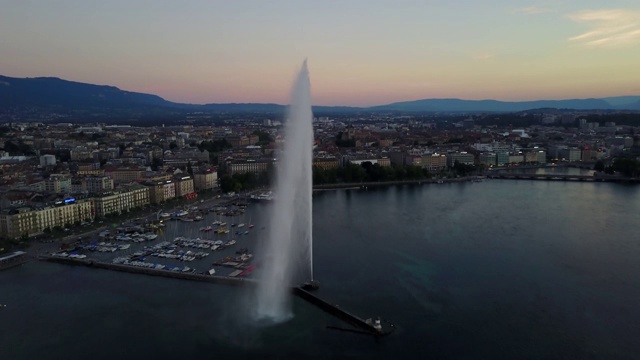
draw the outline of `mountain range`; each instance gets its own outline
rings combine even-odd
[[[18,108],[35,108],[43,110],[51,110],[73,112],[160,113],[173,113],[197,111],[220,113],[274,113],[284,111],[285,106],[271,103],[232,103],[199,105],[170,102],[156,95],[125,91],[113,86],[98,85],[69,81],[53,77],[15,78],[0,75],[0,112]],[[621,96],[616,97],[581,99],[527,101],[513,102],[490,100],[428,99],[393,103],[370,107],[314,106],[315,113],[357,112],[515,112],[546,108],[584,110],[640,110],[640,96]]]

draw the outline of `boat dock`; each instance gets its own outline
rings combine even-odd
[[[77,265],[126,272],[179,279],[205,282],[236,286],[249,285],[253,285],[257,284],[257,280],[238,277],[233,277],[214,275],[208,275],[185,272],[180,272],[151,268],[140,267],[122,264],[118,264],[102,262],[89,259],[82,259],[53,256],[41,256],[40,260],[64,264]]]
[[[31,259],[27,255],[27,253],[23,251],[17,251],[12,254],[0,257],[0,270],[3,270],[23,264],[29,261]]]

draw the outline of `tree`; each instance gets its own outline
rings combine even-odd
[[[612,170],[620,173],[627,177],[636,177],[640,175],[640,162],[634,159],[630,158],[616,158],[613,163],[611,167]]]
[[[193,170],[190,160],[187,164],[187,171],[189,175],[193,177]]]
[[[163,164],[163,162],[161,159],[157,158],[153,158],[150,166],[153,171],[157,171]]]
[[[602,160],[598,160],[595,164],[594,166],[594,170],[600,172],[604,171],[605,169],[605,165],[603,161]]]
[[[253,135],[257,135],[259,138],[259,144],[264,145],[268,144],[272,142],[273,142],[273,138],[266,132],[258,129],[253,132]]]
[[[178,147],[177,143],[175,142],[170,142],[169,147],[172,150]]]

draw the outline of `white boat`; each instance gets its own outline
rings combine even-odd
[[[180,217],[185,216],[189,214],[188,212],[184,210],[182,210],[178,211],[175,215],[175,216]]]
[[[216,271],[214,270],[216,269],[211,268],[213,269],[208,270],[208,274],[210,275],[214,275]]]

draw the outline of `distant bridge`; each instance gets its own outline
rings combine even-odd
[[[640,183],[640,178],[631,178],[619,176],[603,176],[581,175],[553,174],[526,174],[504,173],[490,173],[485,176],[491,179],[526,180],[558,181],[571,181],[594,182],[607,182],[630,183]]]

